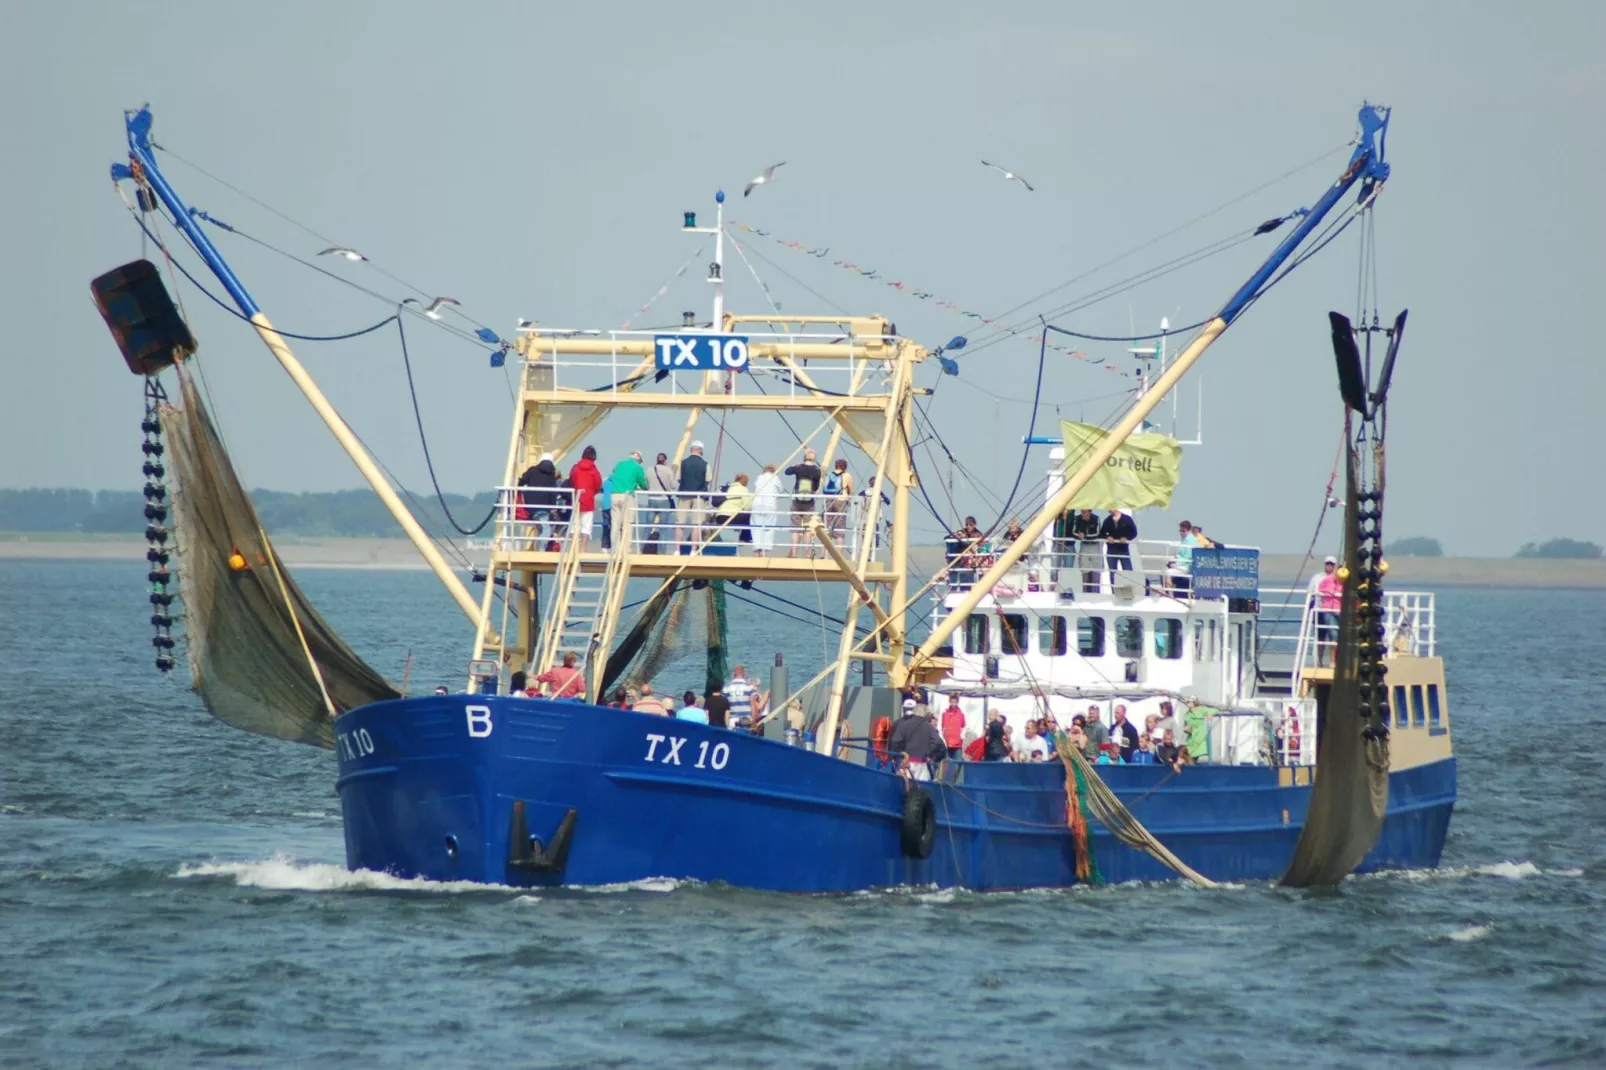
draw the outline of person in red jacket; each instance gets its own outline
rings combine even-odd
[[[593,527],[597,494],[602,490],[602,477],[596,464],[597,452],[593,446],[587,446],[583,451],[581,460],[572,467],[569,474],[569,480],[577,498],[576,507],[579,517],[579,536],[583,542],[589,542]]]
[[[960,759],[964,742],[965,715],[960,707],[957,695],[950,695],[947,708],[942,712],[940,721],[942,738],[948,749],[949,759]]]

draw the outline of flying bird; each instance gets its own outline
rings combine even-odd
[[[781,161],[766,168],[761,175],[754,178],[745,186],[743,194],[744,198],[750,195],[756,187],[774,181],[776,169],[785,165],[786,161]]]
[[[1019,182],[1027,191],[1034,191],[1034,187],[1023,177],[1001,166],[982,160],[983,165],[998,171],[1008,180]]]
[[[428,306],[423,309],[423,314],[434,320],[442,319],[441,312],[442,306],[446,305],[459,306],[461,302],[449,297],[435,297]],[[421,303],[415,298],[407,298],[401,303],[406,304],[410,303],[415,304]]]
[[[367,260],[368,258],[359,252],[349,248],[339,247],[331,247],[321,251],[318,255],[323,256],[333,255],[342,257],[347,260],[354,262]]]

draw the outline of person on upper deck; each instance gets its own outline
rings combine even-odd
[[[1126,760],[1128,764],[1143,765],[1156,764],[1156,759],[1151,747],[1151,740],[1145,736],[1140,736],[1137,746],[1132,753]]]
[[[714,509],[715,531],[710,534],[710,541],[717,537],[721,529],[732,531],[739,542],[750,544],[753,540],[751,508],[754,496],[748,485],[749,475],[739,471],[725,489],[722,502]]]
[[[1343,583],[1337,576],[1337,558],[1330,555],[1324,559],[1323,572],[1313,577],[1309,586],[1309,605],[1316,610],[1316,630],[1317,666],[1323,666],[1329,663],[1335,650],[1342,602]]]
[[[571,469],[568,476],[570,484],[576,493],[576,509],[578,513],[579,535],[583,543],[589,541],[593,529],[597,496],[602,488],[602,476],[595,462],[598,455],[595,447],[587,445],[583,450],[581,459]]]
[[[1125,764],[1118,747],[1113,743],[1108,743],[1102,746],[1098,755],[1093,764],[1100,765]]]
[[[753,483],[750,511],[755,556],[762,557],[774,551],[776,532],[781,523],[781,499],[784,492],[784,486],[775,464],[766,464]]]
[[[950,758],[956,759],[960,757],[964,743],[965,716],[959,704],[958,694],[951,694],[947,706],[943,711],[941,717],[941,733]]]
[[[1042,737],[1037,720],[1027,720],[1021,738],[1015,741],[1013,747],[1016,761],[1024,761],[1033,762],[1046,760],[1049,755],[1049,747],[1047,741]]]
[[[1018,518],[1012,518],[1008,523],[1000,541],[1001,545],[1006,546],[1011,545],[1024,534],[1022,525]]]
[[[612,496],[628,497],[627,502],[634,503],[633,495],[638,491],[648,491],[650,486],[644,467],[643,454],[638,450],[633,450],[617,463],[608,479],[608,488]],[[616,504],[629,519],[621,522],[630,525],[623,533],[626,549],[634,550],[636,540],[631,538],[631,529],[638,529],[642,518],[633,514],[628,504],[610,502],[610,515],[604,517],[604,538],[611,543],[611,533],[610,529],[612,509]]]
[[[560,477],[550,453],[544,453],[538,463],[527,468],[519,478],[518,483],[521,488],[529,488],[519,493],[519,504],[516,514],[517,519],[529,521],[531,525],[528,534],[533,543],[539,543],[542,538],[544,524],[551,520],[551,511],[556,503],[556,491]],[[551,536],[556,537],[555,528]]]
[[[702,441],[694,441],[689,445],[690,452],[680,463],[678,487],[680,494],[676,501],[677,523],[676,542],[685,548],[698,539],[698,533],[706,514],[706,501],[704,497],[709,487],[707,463],[703,456],[704,450]]]
[[[1091,508],[1084,508],[1071,519],[1066,536],[1076,542],[1076,565],[1083,572],[1083,593],[1097,593],[1100,587],[1100,575],[1104,569],[1103,545],[1100,539],[1101,524],[1099,519]]]
[[[1105,545],[1105,551],[1113,589],[1116,571],[1132,570],[1131,549],[1130,544],[1138,538],[1138,530],[1132,517],[1125,514],[1121,506],[1114,506],[1100,526],[1099,534]]]
[[[807,544],[809,537],[807,527],[809,519],[815,512],[816,496],[821,484],[822,475],[814,448],[804,448],[802,461],[784,469],[784,474],[794,477],[793,497],[791,503],[791,515],[792,527],[789,557],[796,557],[800,543]]]
[[[652,467],[645,472],[648,484],[646,515],[642,517],[641,530],[645,531],[651,553],[659,552],[663,528],[673,526],[675,511],[673,495],[677,482],[674,467],[668,463],[668,454],[659,451]]]
[[[837,533],[845,526],[848,508],[856,489],[853,475],[848,469],[848,461],[844,458],[837,458],[831,472],[826,475],[822,491],[826,499],[824,513],[828,532],[836,539]]]
[[[1191,523],[1184,519],[1179,525],[1179,543],[1169,569],[1163,580],[1165,588],[1172,593],[1185,594],[1191,589],[1191,574],[1194,549],[1200,545]]]

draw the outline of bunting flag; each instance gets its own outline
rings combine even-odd
[[[887,277],[877,268],[864,266],[848,260],[830,258],[830,247],[814,247],[773,235],[770,231],[732,220],[728,226],[798,253],[826,262],[836,268],[985,325],[1018,337],[1039,341],[1040,331],[1036,326],[1008,326],[996,319],[968,309],[933,292],[896,278]],[[1086,353],[1049,341],[1048,348],[1124,377],[1130,377],[1130,373],[1116,365],[1088,357]]]
[[[629,329],[634,320],[649,310],[658,299],[668,293],[671,285],[674,281],[684,275],[693,262],[699,260],[703,254],[700,246],[680,267],[636,312],[627,317],[618,329],[623,330]]]

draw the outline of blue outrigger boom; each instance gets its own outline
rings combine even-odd
[[[859,750],[836,754],[836,707],[831,708],[812,750],[753,734],[582,702],[496,695],[494,682],[486,692],[402,698],[340,712],[333,724],[348,866],[412,877],[516,886],[603,885],[663,876],[791,892],[844,892],[898,884],[989,889],[1068,886],[1085,880],[1090,868],[1109,881],[1171,878],[1174,872],[1095,826],[1081,855],[1068,825],[1067,768],[1057,763],[945,761],[931,781],[916,784]],[[1275,879],[1285,871],[1299,838],[1313,787],[1309,763],[1190,764],[1179,775],[1162,765],[1102,766],[1096,771],[1138,820],[1188,866],[1215,880]],[[1456,771],[1438,701],[1442,685],[1431,694],[1435,729],[1421,723],[1421,745],[1391,768],[1388,812],[1381,835],[1361,869],[1437,865],[1455,800]],[[1367,105],[1360,110],[1360,139],[1344,170],[1178,358],[1141,402],[1152,407],[1207,346],[1273,285],[1343,197],[1359,183],[1358,210],[1369,204],[1390,173],[1383,155],[1389,109]],[[186,206],[160,170],[150,138],[151,113],[143,107],[127,114],[129,162],[112,167],[112,177],[148,189],[315,404],[322,398],[205,232],[204,215]],[[906,669],[929,667],[939,648],[1063,510],[1075,488],[1055,494],[1011,550],[958,601]],[[1136,407],[1109,436],[1116,446],[1148,410]],[[455,598],[483,625],[484,612],[453,577]],[[1086,604],[1080,585],[1058,593],[1065,606]],[[1420,661],[1426,671],[1439,664],[1429,646]],[[365,454],[342,438],[366,475]],[[322,401],[332,431],[344,422]],[[376,469],[369,482],[393,496]],[[413,519],[395,502],[404,527]]]

